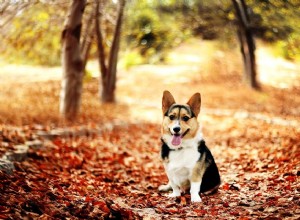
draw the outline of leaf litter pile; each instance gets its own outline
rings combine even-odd
[[[293,127],[284,127],[263,122],[250,120],[239,120],[221,116],[209,118],[204,132],[207,137],[207,141],[216,159],[222,178],[222,184],[218,193],[207,196],[202,196],[203,202],[199,204],[191,204],[190,195],[186,194],[176,199],[166,197],[164,193],[159,193],[157,189],[159,185],[168,182],[159,158],[160,134],[160,127],[156,124],[143,123],[139,124],[118,125],[97,135],[82,136],[57,137],[52,140],[44,142],[44,147],[36,150],[30,148],[26,160],[14,163],[16,170],[11,174],[0,172],[1,177],[0,188],[0,218],[7,219],[21,219],[25,217],[45,219],[51,218],[114,219],[159,219],[203,217],[209,219],[232,219],[236,218],[241,219],[264,218],[281,219],[285,218],[296,219],[300,218],[300,207],[299,162],[300,154],[299,143],[300,131]],[[8,131],[2,133],[2,142],[14,141]],[[30,138],[31,134],[27,134],[26,138]],[[224,126],[215,126],[220,123]]]

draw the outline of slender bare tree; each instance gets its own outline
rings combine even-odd
[[[90,50],[91,49],[94,37],[94,26],[93,24],[95,20],[95,11],[93,10],[89,12],[88,13],[88,17],[86,21],[84,26],[86,27],[85,30],[81,30],[83,31],[83,34],[81,42],[81,53],[83,60],[84,70],[85,68],[89,58]]]
[[[104,46],[103,37],[103,32],[101,28],[101,19],[102,15],[103,14],[99,13],[100,9],[100,4],[99,0],[95,0],[96,2],[96,20],[95,25],[96,25],[95,29],[96,33],[97,44],[99,56],[99,63],[101,74],[101,85],[100,83],[101,98],[102,102],[114,102],[115,100],[116,77],[117,71],[117,65],[119,48],[120,44],[121,30],[122,24],[125,5],[126,0],[119,0],[119,6],[117,15],[117,19],[113,36],[112,44],[108,55],[106,55]]]
[[[250,17],[248,13],[248,9],[246,4],[244,0],[232,0],[235,9],[236,15],[238,21],[238,25],[237,32],[241,50],[243,60],[244,68],[244,77],[246,82],[251,88],[258,89],[259,87],[257,80],[256,60],[255,55],[255,44],[251,28],[250,21]]]

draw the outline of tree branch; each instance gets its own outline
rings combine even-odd
[[[114,34],[113,40],[110,52],[109,63],[109,74],[112,74],[111,78],[110,76],[109,86],[113,86],[112,84],[115,82],[116,74],[117,63],[119,47],[120,43],[120,39],[122,23],[124,10],[125,5],[126,1],[124,0],[120,0],[119,8],[118,13],[117,21]]]
[[[95,11],[96,9],[95,16],[95,27],[96,35],[97,45],[99,56],[99,62],[101,73],[102,82],[103,84],[106,79],[107,69],[105,62],[106,58],[104,47],[103,44],[103,37],[100,25],[100,20],[101,16],[99,12],[100,8],[99,0],[95,0],[96,4]]]

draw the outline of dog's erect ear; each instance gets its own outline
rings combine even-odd
[[[173,105],[175,102],[174,98],[170,92],[168,91],[164,91],[162,101],[162,110],[164,115],[167,112],[171,105]]]
[[[196,118],[200,112],[201,102],[201,97],[200,93],[195,93],[189,100],[187,103],[191,108],[192,112],[195,114]]]

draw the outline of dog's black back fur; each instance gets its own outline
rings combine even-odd
[[[215,162],[213,157],[210,151],[207,147],[204,140],[201,140],[199,143],[198,147],[198,151],[201,155],[199,159],[200,161],[201,159],[201,157],[205,156],[205,162],[208,166],[204,173],[201,185],[200,191],[201,193],[206,192],[220,185],[221,181],[218,169]]]
[[[202,160],[202,157],[205,157],[205,163],[207,167],[204,173],[202,180],[200,191],[202,193],[209,191],[215,188],[220,185],[221,181],[219,172],[216,164],[212,155],[210,151],[206,145],[204,140],[201,140],[198,145],[198,151],[201,155],[199,159],[200,160]],[[171,149],[170,149],[166,143],[162,140],[161,157],[164,160],[168,158],[169,156],[170,151],[175,151]]]

